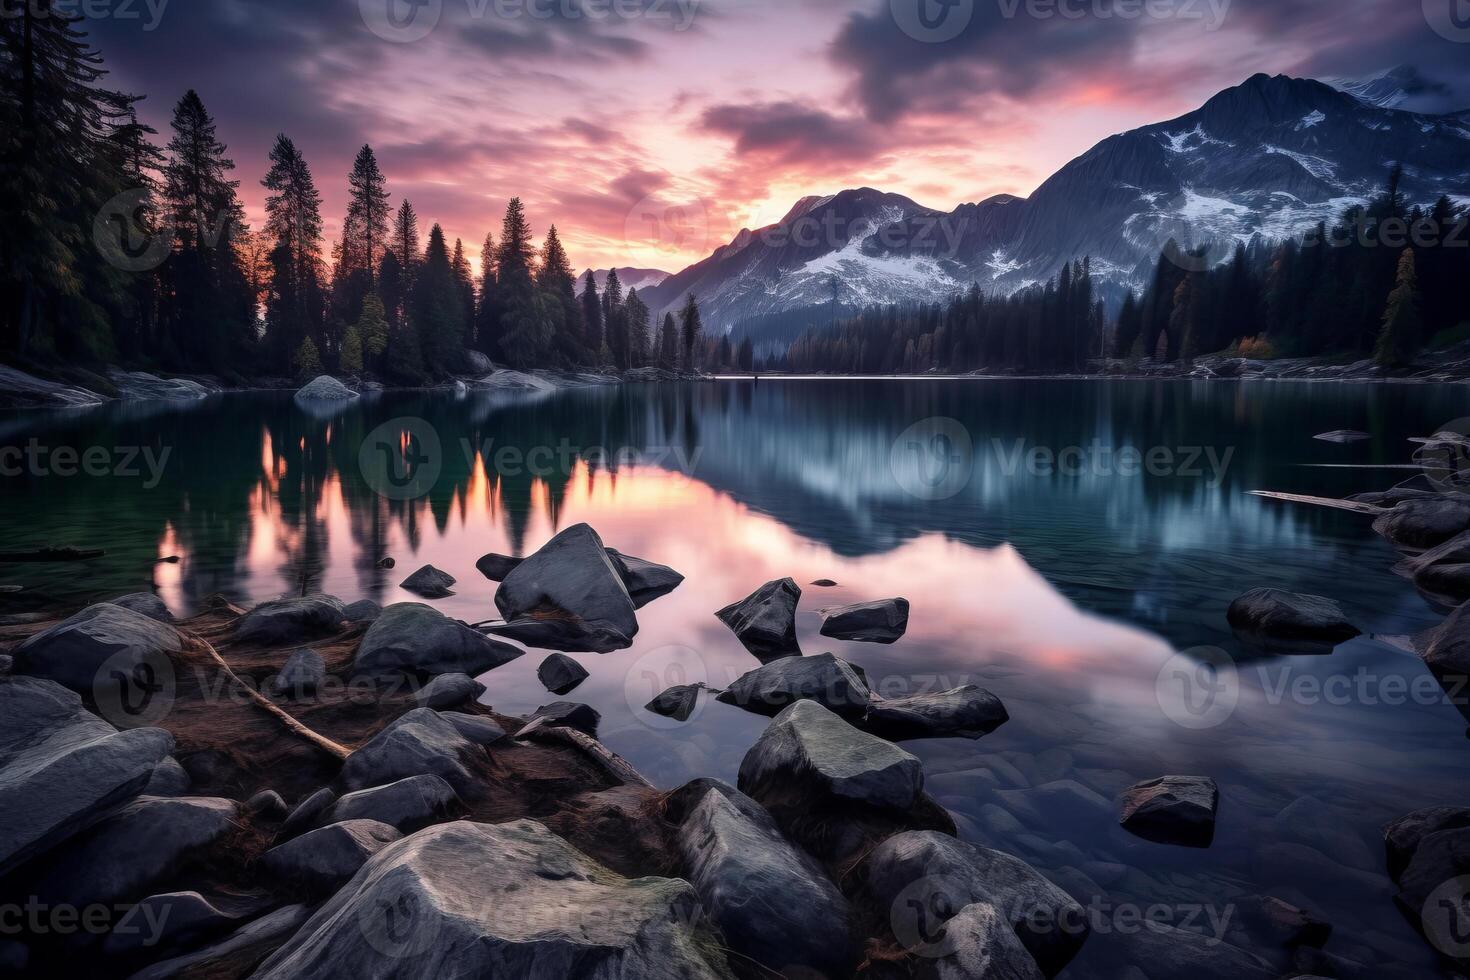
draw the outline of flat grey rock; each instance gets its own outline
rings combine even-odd
[[[907,810],[918,802],[923,790],[923,768],[918,759],[893,744],[860,731],[814,701],[802,700],[785,709],[772,721],[741,762],[738,788],[760,802],[771,795],[801,794],[855,801],[893,810]]]
[[[430,828],[383,849],[254,974],[254,980],[320,980],[351,977],[428,977],[621,978],[645,980],[725,980],[732,976],[716,946],[695,930],[699,901],[688,882],[658,878],[626,879],[597,864],[538,823],[524,820],[499,826],[461,822]]]
[[[908,600],[902,597],[845,606],[825,611],[820,633],[825,636],[850,641],[893,644],[907,632],[910,607]]]
[[[267,851],[262,859],[265,868],[275,877],[298,883],[310,891],[320,894],[331,893],[351,879],[367,860],[403,835],[391,825],[371,820],[351,820],[328,825],[306,833]]]
[[[1075,957],[1090,933],[1087,910],[1028,864],[1012,855],[962,842],[946,834],[929,831],[913,831],[896,834],[879,844],[868,857],[868,886],[881,907],[894,909],[896,935],[901,929],[910,943],[921,943],[935,932],[934,918],[947,921],[974,903],[989,903],[1000,911],[1044,975],[1055,976]]]
[[[709,788],[687,813],[674,837],[684,877],[693,884],[704,906],[732,949],[780,974],[791,975],[791,968],[805,968],[829,976],[847,975],[852,969],[855,953],[849,938],[850,910],[846,899],[812,858],[789,843],[763,808],[731,787]]]
[[[235,628],[235,639],[245,642],[272,644],[300,643],[338,633],[345,621],[345,607],[337,597],[326,595],[313,595],[269,601],[256,606],[240,619]]]
[[[174,628],[135,611],[107,603],[98,603],[26,640],[13,650],[13,672],[55,681],[77,692],[91,695],[99,681],[107,682],[107,675],[135,676],[140,672],[158,674],[171,668],[171,655],[183,650],[183,639]]]
[[[457,673],[450,673],[436,676],[416,694],[416,702],[424,707],[435,709],[457,707],[476,700],[487,691],[485,685],[465,674]]]
[[[452,786],[439,776],[423,775],[407,778],[388,785],[346,794],[329,808],[323,823],[330,823],[354,820],[372,820],[387,824],[403,831],[414,829],[449,815],[464,806]]]
[[[475,782],[464,761],[481,750],[463,737],[454,726],[432,709],[420,708],[411,711],[394,721],[349,756],[342,767],[342,781],[348,788],[356,790],[389,784],[408,777],[429,774],[439,776],[461,793],[471,790]]]
[[[734,681],[717,698],[719,702],[735,705],[750,711],[774,716],[798,700],[811,700],[839,714],[861,718],[868,709],[871,696],[861,672],[847,662],[829,653],[819,655],[778,659],[753,670]]]
[[[537,672],[538,680],[551,692],[557,694],[566,694],[581,684],[589,675],[587,669],[565,654],[557,653],[549,656],[539,665]]]
[[[138,798],[85,833],[49,860],[37,879],[36,892],[46,903],[82,906],[135,900],[192,854],[216,841],[236,824],[237,806],[233,801],[216,798],[143,798]]]
[[[174,623],[174,616],[162,599],[151,593],[134,593],[110,600],[111,604],[134,611],[162,623],[170,624]]]
[[[1121,798],[1119,823],[1131,833],[1157,843],[1205,848],[1213,842],[1219,799],[1219,789],[1213,778],[1193,776],[1165,776],[1139,783],[1125,790]]]
[[[863,727],[870,732],[884,738],[895,740],[956,737],[977,739],[993,731],[1010,719],[1002,701],[989,691],[972,684],[948,691],[914,695],[892,699],[876,699],[868,705]]]
[[[0,814],[0,876],[47,852],[127,805],[148,785],[156,769],[169,757],[175,745],[171,734],[159,729],[139,729],[121,732],[87,711],[78,695],[51,681],[27,677],[0,678]]]
[[[564,530],[508,574],[496,592],[495,603],[506,622],[528,619],[559,620],[567,624],[563,630],[582,626],[601,648],[619,642],[612,650],[630,646],[639,629],[634,604],[601,539],[591,527],[583,523]],[[572,642],[554,648],[569,652],[612,652],[607,649],[595,649]]]
[[[426,598],[442,598],[453,595],[452,586],[456,584],[456,578],[430,565],[425,565],[399,584],[401,588]]]
[[[292,652],[287,658],[279,674],[269,680],[267,686],[268,692],[278,697],[302,699],[314,694],[326,680],[327,672],[325,661],[318,651],[307,648],[303,648]]]
[[[718,611],[715,616],[733,631],[749,652],[763,660],[800,655],[795,626],[795,612],[801,596],[801,589],[791,577],[766,583],[749,596]]]
[[[401,672],[430,675],[456,673],[477,676],[520,657],[524,652],[508,644],[492,639],[457,621],[452,620],[428,606],[416,603],[402,603],[387,607],[365,635],[355,656],[354,669],[361,674],[383,674]]]
[[[1361,631],[1348,620],[1341,606],[1334,600],[1320,596],[1292,593],[1274,589],[1258,589],[1240,596],[1230,606],[1227,615],[1230,625],[1235,629],[1275,639],[1316,641],[1332,643],[1343,642],[1359,635]]]

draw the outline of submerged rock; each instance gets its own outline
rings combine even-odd
[[[699,900],[689,883],[661,878],[626,879],[597,864],[537,822],[524,820],[496,826],[464,822],[431,828],[386,847],[254,973],[254,980],[322,980],[329,977],[496,976],[557,979],[572,977],[675,978],[682,980],[726,980],[731,974],[716,946],[695,930]]]
[[[1078,952],[1090,933],[1087,910],[1020,858],[963,842],[948,835],[929,831],[898,833],[879,844],[867,859],[868,886],[881,908],[891,911],[895,935],[908,946],[925,942],[937,925],[952,918],[974,903],[990,903],[1003,915],[1041,972],[1050,978],[1060,972]],[[925,921],[924,915],[932,916],[941,922]]]
[[[697,705],[700,691],[705,687],[701,684],[675,686],[667,689],[658,695],[645,706],[645,710],[680,722],[687,721],[692,715]]]
[[[1390,512],[1379,517],[1373,524],[1373,529],[1397,547],[1415,549],[1432,548],[1451,539],[1470,528],[1470,502],[1458,499],[1428,499],[1402,501]]]
[[[894,643],[906,633],[910,607],[907,598],[894,598],[851,605],[825,611],[823,622],[820,631],[822,635],[843,640],[889,644]]]
[[[1361,634],[1361,630],[1347,621],[1345,613],[1336,601],[1324,597],[1292,593],[1274,589],[1258,589],[1241,596],[1231,604],[1227,616],[1230,625],[1236,629],[1274,639],[1331,642],[1343,642]]]
[[[183,650],[183,639],[174,628],[135,611],[107,603],[100,603],[89,607],[48,629],[31,637],[14,649],[13,672],[55,681],[78,692],[92,694],[103,670],[127,677],[137,676],[143,671],[156,673],[170,661],[169,655]]]
[[[829,977],[849,974],[854,954],[849,938],[849,907],[846,899],[811,857],[789,844],[765,809],[731,787],[710,782],[698,801],[691,801],[675,837],[685,878],[690,881],[728,944],[737,952],[785,976],[795,967],[816,970]]]
[[[328,594],[274,600],[257,606],[240,619],[235,628],[235,638],[241,641],[270,644],[299,643],[331,635],[339,631],[345,620],[345,607],[339,599]]]
[[[402,672],[425,674],[461,673],[476,676],[518,658],[523,652],[509,645],[485,636],[423,604],[403,603],[387,607],[369,629],[355,656],[354,667],[357,672],[367,674]]]
[[[877,699],[868,705],[863,728],[881,737],[896,740],[956,737],[978,739],[993,731],[1010,719],[1002,701],[989,691],[972,684],[951,690],[892,699]]]
[[[847,662],[828,653],[815,656],[787,658],[771,662],[740,677],[716,698],[721,702],[735,705],[756,713],[775,715],[798,700],[811,700],[839,714],[861,717],[868,707],[871,695],[860,672]]]
[[[330,806],[321,822],[329,824],[357,820],[369,820],[384,823],[403,831],[415,829],[463,809],[463,804],[453,787],[437,775],[421,775],[407,778],[387,785],[349,793]]]
[[[349,388],[334,377],[324,375],[316,378],[297,391],[294,397],[299,400],[336,402],[353,400],[359,397],[358,393]]]
[[[344,784],[354,790],[383,785],[414,776],[428,774],[439,776],[462,793],[473,787],[474,780],[465,764],[465,759],[481,750],[460,735],[456,727],[432,709],[420,708],[409,712],[393,722],[349,756],[343,765],[342,776]]]
[[[749,596],[718,611],[715,615],[731,629],[750,652],[762,660],[801,655],[795,628],[795,612],[801,596],[801,589],[791,578],[766,583]]]
[[[577,687],[589,676],[589,672],[581,664],[564,654],[557,653],[547,657],[538,667],[537,675],[542,684],[551,692],[557,694],[565,694]]]
[[[430,565],[425,565],[402,582],[399,587],[425,598],[442,598],[453,595],[452,587],[457,581],[453,576]]]
[[[560,639],[559,645],[548,647],[566,652],[608,652],[630,646],[639,629],[634,604],[598,535],[590,526],[581,523],[562,532],[509,573],[496,592],[495,604],[508,623],[529,619],[557,622],[557,633],[546,635],[545,640]]]
[[[1124,792],[1121,801],[1120,824],[1131,833],[1157,843],[1206,848],[1213,842],[1219,797],[1218,786],[1212,778],[1192,776],[1165,776],[1135,784]]]
[[[161,729],[139,729],[122,732],[86,711],[79,696],[54,682],[28,677],[0,678],[0,814],[0,876],[53,848],[125,806],[149,784],[152,775],[174,749],[173,737]]]
[[[265,868],[276,878],[297,882],[315,893],[331,893],[351,879],[369,858],[404,835],[388,824],[371,820],[351,820],[333,824],[311,831],[266,852],[262,859]]]

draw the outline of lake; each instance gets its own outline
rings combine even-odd
[[[649,714],[641,706],[667,685],[703,681],[718,688],[759,664],[712,613],[771,579],[790,576],[804,587],[797,625],[806,653],[833,652],[862,666],[883,696],[978,683],[1004,700],[1012,720],[985,739],[904,742],[926,765],[928,790],[953,813],[965,838],[1022,855],[1092,908],[1095,934],[1064,977],[1115,977],[1134,911],[1159,906],[1169,922],[1228,933],[1237,897],[1270,894],[1308,908],[1335,925],[1329,951],[1377,969],[1430,970],[1428,950],[1393,907],[1379,828],[1412,808],[1466,801],[1467,723],[1403,644],[1444,616],[1391,569],[1398,557],[1358,515],[1250,497],[1257,488],[1330,496],[1387,488],[1410,474],[1380,467],[1408,462],[1410,443],[1470,413],[1463,387],[1179,382],[774,379],[578,389],[526,396],[483,393],[388,393],[318,416],[281,394],[229,394],[193,404],[126,403],[80,412],[0,415],[6,551],[65,545],[106,548],[106,557],[80,565],[0,565],[0,583],[27,587],[0,597],[0,614],[154,588],[178,614],[217,592],[243,604],[305,589],[388,603],[415,599],[396,584],[428,562],[458,577],[457,594],[433,605],[470,623],[494,619],[493,588],[474,569],[484,553],[528,554],[569,524],[589,522],[612,548],[678,568],[686,583],[643,610],[632,650],[576,657],[592,674],[571,696],[602,712],[601,739],[663,787],[706,774],[730,780],[767,719],[706,699],[685,724]],[[1224,618],[1232,598],[1263,585],[1335,597],[1367,635],[1323,655],[1260,651],[1234,638]],[[1117,827],[1116,794],[1138,780],[1171,773],[1214,776],[1222,787],[1218,835],[1208,851],[1159,846]],[[909,634],[891,647],[820,638],[820,608],[901,594],[913,603]],[[538,684],[536,652],[484,677],[497,710],[523,714],[556,699]],[[410,440],[421,463],[414,483],[388,478],[372,450],[386,435]],[[1217,662],[1230,703],[1203,712],[1180,691],[1203,661]],[[1331,429],[1363,429],[1369,440],[1341,445],[1312,439]]]

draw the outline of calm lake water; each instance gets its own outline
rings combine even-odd
[[[1397,557],[1360,516],[1249,497],[1254,488],[1331,496],[1386,487],[1410,474],[1359,467],[1408,462],[1408,441],[1470,413],[1464,387],[955,380],[772,380],[574,390],[527,399],[485,394],[386,394],[319,418],[280,395],[227,395],[192,405],[127,404],[74,413],[0,415],[0,447],[29,448],[42,465],[0,481],[7,551],[61,544],[108,549],[85,566],[0,566],[0,582],[28,588],[0,598],[0,613],[153,588],[180,614],[217,591],[243,603],[310,589],[386,603],[414,599],[396,584],[425,562],[459,577],[458,594],[434,605],[471,623],[495,618],[493,588],[473,567],[486,552],[529,554],[564,526],[588,521],[611,547],[679,568],[686,584],[641,611],[636,646],[619,654],[578,656],[592,677],[571,695],[602,712],[601,738],[663,787],[703,774],[731,779],[766,719],[706,699],[689,723],[670,722],[640,708],[667,684],[704,680],[717,687],[759,665],[711,613],[770,579],[791,576],[805,587],[797,624],[806,653],[832,651],[863,666],[883,695],[977,683],[1003,698],[1013,720],[985,739],[906,742],[967,838],[1021,854],[1094,909],[1100,928],[1065,977],[1118,977],[1130,906],[1166,905],[1172,922],[1210,928],[1190,907],[1205,903],[1218,921],[1241,895],[1272,894],[1314,910],[1337,927],[1328,951],[1371,965],[1378,975],[1425,975],[1433,960],[1393,907],[1378,828],[1413,807],[1466,802],[1467,724],[1401,642],[1443,616],[1391,569]],[[1335,596],[1369,635],[1325,655],[1275,655],[1240,644],[1224,622],[1230,600],[1261,585]],[[1169,772],[1215,776],[1223,793],[1217,839],[1209,851],[1164,847],[1131,837],[1116,826],[1115,795],[1133,782]],[[909,635],[890,648],[819,637],[820,608],[898,594],[913,602]],[[1211,709],[1206,728],[1171,692],[1205,645],[1232,656],[1234,712]],[[418,438],[438,479],[401,490],[381,479],[363,440],[382,425]],[[519,714],[556,699],[537,683],[535,653],[484,677],[496,709]],[[114,465],[140,446],[136,475],[46,475],[66,448],[101,447]],[[1364,429],[1372,439],[1342,446],[1311,438],[1328,429]],[[1062,455],[1061,473],[1034,449]]]

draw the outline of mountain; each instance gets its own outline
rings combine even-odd
[[[1343,78],[1323,79],[1326,83],[1369,104],[1380,108],[1403,109],[1421,112],[1443,112],[1456,106],[1447,103],[1453,97],[1448,85],[1426,78],[1416,66],[1402,65],[1391,69],[1359,78]]]
[[[618,267],[616,271],[624,293],[631,289],[643,291],[657,285],[670,277],[670,273],[661,270],[626,267]],[[610,270],[604,269],[584,270],[578,278],[578,295],[584,289],[587,273],[592,272],[599,294],[605,287]]]
[[[752,317],[811,309],[836,302],[845,305],[943,299],[975,282],[988,291],[1005,294],[1051,279],[1065,262],[1088,255],[1105,294],[1116,299],[1124,288],[1140,289],[1166,241],[1207,248],[1207,261],[1223,260],[1240,243],[1287,238],[1334,219],[1380,190],[1394,162],[1404,163],[1403,191],[1410,201],[1427,204],[1444,192],[1470,203],[1470,112],[1428,115],[1375,105],[1320,81],[1260,74],[1221,92],[1192,113],[1107,138],[1057,171],[1028,198],[1003,195],[941,213],[901,196],[866,188],[804,199],[779,224],[742,233],[731,242],[649,292],[650,306],[662,311],[694,291],[710,327],[723,330]]]

